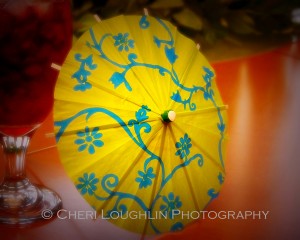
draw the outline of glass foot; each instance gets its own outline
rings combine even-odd
[[[12,226],[23,227],[36,223],[43,220],[49,220],[53,218],[56,214],[62,207],[62,202],[59,196],[54,192],[42,186],[37,186],[30,183],[28,178],[13,184],[11,182],[2,184],[0,187],[0,224],[4,224]],[[15,188],[19,188],[17,192]]]

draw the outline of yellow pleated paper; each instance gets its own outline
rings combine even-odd
[[[148,16],[119,16],[96,24],[81,37],[72,48],[60,72],[55,92],[55,101],[54,114],[56,138],[61,160],[68,174],[81,194],[98,213],[100,218],[104,218],[123,228],[143,234],[151,234],[179,230],[196,218],[212,199],[217,197],[224,180],[224,147],[226,136],[226,108],[223,104],[215,82],[215,73],[205,58],[197,49],[195,43],[181,34],[168,22]],[[177,113],[175,120],[166,117],[170,111]]]

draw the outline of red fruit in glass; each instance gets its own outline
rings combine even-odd
[[[43,121],[49,113],[53,104],[53,96],[54,88],[58,72],[50,67],[52,62],[62,64],[71,45],[71,28],[70,5],[70,1],[33,1],[19,0],[17,1],[7,1],[6,6],[0,10],[0,73],[0,98],[1,102],[0,109],[0,131],[6,133],[10,134],[12,130],[10,127],[18,127],[23,126],[24,129],[14,129],[13,134],[17,135],[21,134],[25,134],[29,127],[37,125]]]
[[[14,225],[27,224],[42,218],[41,212],[47,204],[49,210],[57,211],[61,205],[61,201],[55,193],[43,187],[38,187],[30,183],[25,175],[24,162],[26,151],[30,138],[34,131],[45,119],[53,107],[53,95],[58,71],[51,68],[51,63],[62,64],[71,46],[72,37],[71,4],[69,0],[7,0],[0,2],[0,100],[0,141],[3,147],[3,159],[5,163],[5,177],[3,182],[0,186],[0,222]]]

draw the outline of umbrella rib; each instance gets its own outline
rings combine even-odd
[[[151,110],[151,112],[158,116],[159,117],[153,118],[155,117],[147,118],[149,119],[142,121],[145,122],[151,122],[157,120],[161,120],[161,114],[156,113],[156,112]],[[105,108],[105,106],[103,106],[96,104],[97,105],[89,103],[77,102],[80,104],[84,105],[84,107],[90,108],[87,106],[96,107]],[[114,108],[111,107],[107,108],[107,109],[119,111],[117,110],[126,110],[128,112],[132,113],[132,115],[135,115],[136,110],[132,110],[119,108]],[[55,101],[70,103],[74,103],[74,101],[68,100],[57,100]],[[114,125],[111,126],[115,127]],[[58,119],[57,121],[59,121]]]
[[[70,100],[66,100],[58,99],[56,97],[55,101],[57,105],[58,101],[60,103],[70,103],[72,104],[77,103],[78,106],[78,104],[85,105],[85,107],[90,108],[87,106],[95,107],[99,107],[104,108],[106,107],[98,104],[87,102],[75,101],[81,98],[79,98]],[[121,108],[115,108],[109,107],[110,109],[119,110],[126,110],[126,111],[134,113],[135,111],[136,110],[132,110]],[[154,113],[156,114],[155,111]]]
[[[127,96],[125,97],[119,94],[114,91],[104,87],[99,84],[95,82],[94,82],[97,87],[102,90],[116,97],[121,99],[123,101],[127,101],[139,107],[141,107],[143,104],[138,103],[133,100]],[[152,110],[151,110],[152,112],[157,114],[159,115],[161,114],[156,112]]]
[[[214,107],[209,107],[198,110],[193,111],[177,112],[176,114],[178,117],[181,116],[183,117],[193,115],[203,114],[213,112],[223,111],[228,109],[228,105],[220,105],[222,106],[218,106],[218,108]]]
[[[160,150],[158,155],[161,160],[162,158],[162,156],[164,148],[165,141],[166,135],[166,129],[167,131],[166,125],[163,125],[163,131],[160,144]],[[155,193],[158,185],[158,178],[157,175],[154,179],[153,186],[150,199],[150,204],[151,206],[155,197]],[[147,217],[145,226],[143,230],[143,235],[146,234],[147,229],[149,222],[151,219],[148,218]],[[157,165],[155,173],[159,173],[160,172],[161,164],[157,163]]]
[[[124,126],[128,126],[128,123],[124,124],[116,123],[111,123],[113,124],[97,125],[95,126],[99,126],[100,130],[104,130],[113,128],[115,129],[119,128],[123,128]],[[64,132],[64,136],[73,134],[80,130],[85,130],[82,127],[80,128],[67,131]],[[148,123],[155,122],[161,119],[159,118],[150,118],[148,119],[143,121],[143,122]]]
[[[201,147],[196,143],[194,141],[195,146],[201,150],[203,154],[209,158],[214,165],[218,168],[220,172],[224,172],[224,168],[221,168],[221,166],[219,162],[215,162],[217,161]]]
[[[191,180],[189,176],[189,174],[186,167],[184,167],[186,166],[182,167],[185,177],[186,175],[187,184],[188,182],[188,187],[193,199],[194,204],[197,210],[199,210],[199,208],[196,198],[197,200],[196,195],[193,189]],[[171,125],[168,125],[169,128],[171,133],[172,139],[174,143],[174,145],[175,145],[177,141],[176,140],[175,135],[173,129]],[[183,159],[180,158],[181,164],[185,163],[184,162]]]
[[[148,91],[147,87],[144,86],[142,82],[141,80],[140,82],[140,80],[137,76],[135,71],[133,71],[134,75],[135,75],[137,80],[144,88],[150,98],[159,110],[162,110],[159,108],[159,104],[155,101],[155,99],[152,94]],[[136,67],[138,67],[137,65]]]
[[[227,105],[223,105],[219,107],[219,110],[214,107],[210,107],[203,109],[191,112],[181,112],[177,113],[177,116],[184,117],[186,116],[197,115],[213,112],[223,111],[228,109],[228,107]],[[219,136],[220,135],[209,131],[206,129],[202,128],[197,125],[194,125],[190,123],[184,122],[185,125],[187,125],[195,127],[207,133],[217,136]]]
[[[219,133],[215,133],[213,132],[198,126],[194,125],[190,123],[186,123],[184,124],[198,129],[201,130],[201,131],[211,135],[216,136],[217,136],[219,139],[221,135]]]

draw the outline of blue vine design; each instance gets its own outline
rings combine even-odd
[[[220,133],[221,138],[220,138],[218,147],[219,153],[219,158],[222,166],[224,169],[224,165],[222,153],[222,143],[224,139],[224,137],[225,127],[226,127],[222,116],[220,107],[216,104],[214,97],[214,93],[211,87],[212,87],[212,82],[214,75],[214,74],[209,68],[205,67],[203,67],[205,74],[203,77],[204,80],[206,84],[205,90],[203,93],[204,99],[206,100],[210,100],[213,104],[214,106],[217,110],[218,117],[219,119],[219,123],[217,123],[217,127]]]
[[[116,123],[122,127],[125,132],[139,148],[146,152],[148,156],[144,161],[144,168],[139,170],[136,177],[135,182],[141,189],[146,188],[152,185],[152,180],[156,176],[149,164],[154,161],[158,162],[160,166],[161,176],[161,181],[158,186],[158,190],[152,201],[150,206],[147,206],[142,199],[135,195],[115,190],[119,183],[119,179],[117,175],[113,174],[107,174],[100,179],[96,177],[94,173],[86,173],[78,179],[77,187],[83,195],[86,194],[93,196],[100,201],[106,201],[113,198],[115,199],[114,206],[106,212],[106,218],[115,213],[125,213],[129,210],[126,205],[122,203],[122,200],[129,199],[133,200],[143,211],[148,212],[150,219],[150,225],[153,231],[160,234],[159,226],[156,226],[152,218],[152,212],[156,205],[160,202],[160,210],[167,211],[169,218],[172,209],[178,209],[184,204],[180,200],[180,196],[175,196],[172,192],[166,196],[162,194],[165,186],[179,170],[185,168],[195,161],[198,163],[198,167],[202,167],[205,163],[203,155],[199,153],[190,156],[192,145],[191,140],[186,132],[175,144],[177,150],[173,155],[181,159],[181,163],[174,167],[168,175],[166,174],[164,161],[157,155],[148,149],[142,138],[141,132],[148,134],[153,130],[147,121],[149,118],[148,113],[152,111],[146,105],[142,105],[135,113],[135,117],[127,122],[123,121],[118,115],[111,111],[100,107],[93,107],[82,110],[67,119],[61,120],[54,123],[58,130],[56,136],[56,141],[59,142],[65,131],[74,120],[80,117],[84,117],[87,123],[90,117],[96,114],[104,114],[113,119]],[[130,83],[126,78],[126,74],[134,68],[139,67],[148,68],[156,70],[163,76],[167,75],[178,88],[170,97],[175,103],[182,104],[185,110],[187,107],[192,111],[196,110],[197,106],[192,100],[194,94],[200,91],[206,101],[211,101],[217,110],[219,121],[217,125],[220,135],[218,147],[220,163],[224,169],[222,150],[222,143],[224,139],[225,126],[220,107],[216,104],[212,87],[212,83],[214,74],[209,68],[203,66],[204,74],[202,77],[205,83],[204,87],[200,86],[186,87],[180,81],[174,66],[179,56],[176,53],[174,39],[170,30],[166,24],[160,19],[156,19],[162,27],[169,34],[169,39],[160,39],[156,36],[153,36],[153,40],[157,48],[164,47],[164,53],[170,65],[170,70],[159,65],[139,62],[136,54],[128,51],[134,50],[134,41],[130,39],[129,33],[119,33],[118,35],[104,34],[98,42],[96,38],[92,27],[89,31],[91,42],[86,43],[87,46],[94,49],[98,54],[97,56],[118,68],[119,71],[114,72],[108,81],[112,83],[115,89],[123,85],[129,91],[133,91]],[[93,87],[88,81],[88,77],[92,73],[88,70],[95,70],[97,65],[93,63],[92,54],[83,60],[80,54],[75,54],[75,60],[81,63],[79,70],[71,76],[76,79],[78,83],[73,89],[77,91],[84,91]],[[118,51],[122,51],[127,54],[128,64],[123,64],[119,63],[108,57],[102,48],[103,42],[109,38],[114,39]],[[143,31],[147,29],[151,26],[146,16],[142,16],[138,24]],[[212,188],[206,191],[211,200],[215,199],[219,193]],[[106,196],[100,196],[96,194],[96,183],[100,182],[101,189],[105,192]],[[183,228],[183,224],[179,221],[172,225],[170,230],[175,231]],[[223,184],[224,176],[220,172],[217,178],[220,185]],[[189,92],[189,97],[182,100],[181,91]],[[98,139],[98,146],[102,145]],[[82,145],[81,141],[77,143]]]
[[[91,74],[91,72],[85,68],[87,67],[91,70],[95,70],[97,67],[97,65],[93,63],[92,55],[87,56],[89,57],[83,58],[82,59],[82,55],[78,53],[74,57],[76,61],[80,62],[80,65],[79,70],[75,72],[72,76],[73,79],[74,77],[77,81],[79,83],[72,88],[76,91],[84,91],[92,88],[92,85],[88,82],[88,78]]]

